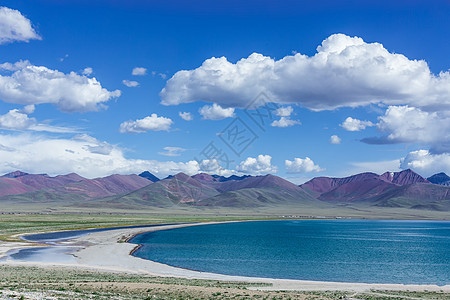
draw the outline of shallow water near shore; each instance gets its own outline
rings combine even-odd
[[[73,230],[54,232],[26,235],[21,237],[23,240],[37,242],[49,245],[49,247],[40,247],[19,249],[10,251],[6,256],[0,259],[0,261],[11,260],[27,262],[67,263],[75,263],[76,261],[74,253],[82,248],[78,246],[71,246],[61,245],[60,243],[86,235],[90,233],[100,232],[123,229],[141,228],[145,228],[161,226],[161,224],[154,224],[152,225],[144,225],[126,226],[78,230]],[[171,224],[162,224],[166,226]]]
[[[132,255],[174,266],[193,270],[232,275],[273,278],[342,282],[420,284],[434,284],[441,285],[450,284],[450,222],[438,221],[346,220],[295,220],[291,221],[268,221],[246,222],[187,227],[162,231],[143,233],[133,238],[129,242],[143,245]]]

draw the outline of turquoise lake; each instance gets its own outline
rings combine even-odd
[[[231,275],[274,278],[343,282],[421,284],[450,284],[450,222],[430,221],[341,220],[293,220],[291,221],[264,221],[221,224],[198,226],[146,233],[134,237],[130,242],[143,245],[133,255],[182,268]]]

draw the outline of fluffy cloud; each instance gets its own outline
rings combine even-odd
[[[180,156],[182,151],[183,152],[187,150],[186,149],[179,147],[166,147],[162,148],[166,151],[162,152],[159,152],[158,154],[166,156],[174,157],[176,156]]]
[[[280,127],[285,128],[283,127],[288,127],[301,124],[301,122],[297,120],[292,120],[288,117],[284,117],[284,116],[278,120],[274,120],[271,124],[272,127]]]
[[[12,9],[5,7],[0,7],[0,44],[10,43],[15,41],[22,42],[28,42],[33,39],[37,39],[40,40],[41,38],[32,27],[30,20],[25,17],[17,10]]]
[[[121,174],[139,173],[146,170],[161,178],[181,172],[191,175],[198,173],[200,169],[199,163],[195,161],[182,162],[130,159],[126,158],[122,149],[86,135],[80,135],[71,139],[49,138],[42,135],[30,134],[21,134],[19,135],[0,135],[0,173],[5,173],[16,170],[21,170],[32,173],[47,173],[51,175],[65,174],[75,172],[83,176],[90,178],[105,176],[116,173]]]
[[[142,76],[147,74],[147,69],[143,67],[134,67],[132,71],[132,75],[137,76]]]
[[[103,104],[112,98],[119,97],[121,92],[118,90],[111,92],[101,86],[101,84],[94,78],[89,78],[83,75],[79,75],[74,72],[67,74],[41,66],[36,66],[32,65],[27,61],[20,61],[14,64],[6,63],[0,65],[0,71],[13,72],[9,75],[0,75],[0,99],[6,102],[26,105],[33,104],[50,103],[56,105],[61,110],[67,112],[76,112],[94,111],[106,105]]]
[[[335,34],[325,39],[317,49],[317,53],[310,57],[299,53],[277,60],[255,53],[234,63],[229,62],[225,57],[207,59],[198,69],[179,71],[169,80],[160,94],[163,105],[173,105],[198,101],[213,102],[226,107],[246,107],[259,92],[264,92],[274,101],[280,103],[298,103],[307,108],[314,110],[328,110],[340,107],[354,107],[377,103],[392,105],[403,105],[407,104],[417,107],[425,107],[429,110],[450,107],[450,72],[444,71],[437,75],[432,74],[426,62],[422,60],[411,60],[401,54],[390,53],[379,43],[367,43],[358,37],[351,37],[341,34]]]
[[[11,110],[7,113],[3,115],[0,115],[0,128],[12,130],[22,130],[30,128],[32,125],[36,124],[36,119],[28,117],[28,114],[34,112],[34,106],[32,105],[26,107],[23,111],[16,109]]]
[[[248,174],[259,175],[263,175],[277,172],[277,167],[272,165],[271,162],[272,157],[269,155],[259,155],[255,158],[249,157],[240,163],[236,168],[236,170],[242,173]]]
[[[142,119],[138,119],[134,121],[130,120],[122,123],[120,126],[120,133],[141,133],[149,131],[168,131],[173,123],[173,122],[170,118],[162,117],[158,117],[158,115],[154,113]]]
[[[93,73],[93,69],[91,67],[87,67],[83,70],[82,74],[85,75],[89,76]]]
[[[332,135],[330,138],[330,143],[333,144],[340,144],[341,142],[341,138],[340,138],[336,135]]]
[[[440,172],[445,172],[450,175],[450,153],[434,154],[427,150],[418,150],[409,153],[406,157],[400,160],[400,168],[405,169],[411,168],[418,172],[422,175],[427,177]]]
[[[321,166],[315,164],[309,157],[304,158],[306,159],[298,158],[294,158],[294,160],[293,161],[285,160],[285,166],[288,173],[301,173],[316,172],[320,172],[326,170],[319,167]]]
[[[0,115],[0,128],[10,130],[17,130],[21,131],[26,130],[59,133],[73,133],[78,131],[72,128],[60,127],[42,123],[37,123],[37,120],[34,118],[30,118],[28,115],[33,113],[35,109],[35,105],[28,105],[21,109],[13,109],[4,115]]]
[[[193,117],[191,113],[187,112],[179,112],[179,116],[184,120],[187,121],[192,121],[193,119]]]
[[[282,117],[288,117],[293,113],[293,109],[292,106],[288,106],[286,107],[281,107],[276,110],[276,115]]]
[[[124,80],[121,82],[128,87],[135,87],[139,86],[139,82],[136,81]]]
[[[223,108],[219,105],[215,103],[211,106],[205,105],[199,109],[199,113],[203,116],[203,119],[214,120],[220,120],[231,117],[234,117],[234,108]]]
[[[342,127],[346,130],[349,131],[360,131],[366,129],[366,127],[370,127],[376,125],[369,121],[364,121],[356,119],[350,118],[352,117],[347,117],[345,121],[341,124],[339,125]]]
[[[362,140],[367,143],[378,144],[401,143],[417,143],[429,146],[436,152],[450,152],[450,111],[430,112],[422,111],[421,109],[407,106],[389,106],[384,115],[379,117],[379,121],[377,126],[380,131],[388,134],[382,137],[366,138]]]

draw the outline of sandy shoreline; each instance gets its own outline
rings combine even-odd
[[[200,226],[212,224],[227,223],[225,222],[208,222],[203,223],[164,225],[155,227],[120,229],[90,233],[81,237],[59,243],[60,245],[75,246],[83,246],[83,249],[75,253],[76,263],[58,263],[22,262],[9,259],[0,261],[0,264],[12,265],[57,266],[62,266],[95,270],[132,273],[168,277],[176,277],[194,279],[221,280],[272,284],[272,286],[254,288],[260,290],[287,290],[310,291],[328,291],[332,290],[361,292],[373,289],[378,290],[421,291],[439,291],[450,292],[450,285],[443,286],[431,285],[376,284],[329,282],[282,279],[258,278],[254,277],[234,276],[195,271],[174,267],[160,263],[135,257],[129,254],[140,245],[123,242],[140,233],[192,226]],[[26,247],[30,247],[30,243],[16,243],[0,242],[0,259],[8,251],[20,249]]]

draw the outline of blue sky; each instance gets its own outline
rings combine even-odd
[[[441,171],[450,172],[450,82],[449,67],[450,5],[448,1],[300,1],[66,1],[15,1],[2,1],[0,24],[0,173],[19,169],[30,172],[56,174],[75,172],[87,177],[103,176],[113,173],[138,173],[146,169],[161,177],[181,171],[189,173],[254,174],[273,173],[299,183],[315,176],[343,176],[365,171],[383,172],[411,168],[425,176]],[[219,134],[237,118],[253,130],[258,137],[237,156],[223,141],[225,134]],[[261,130],[245,113],[245,107],[262,92],[280,108]],[[228,165],[217,156],[207,157],[201,153],[211,141],[234,162]],[[179,112],[189,112],[193,120],[182,119]],[[136,67],[141,68],[141,75],[131,74]]]

